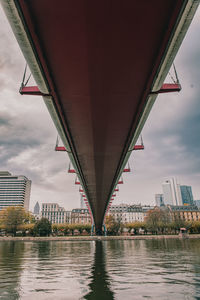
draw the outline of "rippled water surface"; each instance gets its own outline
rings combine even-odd
[[[66,241],[22,242],[0,242],[0,299],[39,299],[72,299],[121,299],[125,300],[134,299],[177,299],[200,299],[200,240],[175,240],[150,240],[89,242],[84,242],[76,241],[72,242]]]

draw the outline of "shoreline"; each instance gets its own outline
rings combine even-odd
[[[98,241],[119,240],[155,240],[176,239],[200,239],[200,234],[191,234],[184,238],[177,235],[150,235],[122,236],[64,236],[58,237],[60,236],[52,237],[4,237],[0,237],[0,242],[3,241],[54,241]]]

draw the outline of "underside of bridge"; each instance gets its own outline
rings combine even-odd
[[[90,204],[97,230],[101,228],[106,208],[124,167],[157,95],[155,92],[160,90],[197,7],[199,1],[165,0],[146,0],[142,1],[130,0],[72,0],[61,0],[57,1],[41,0],[1,0],[5,11],[16,37],[62,140],[66,148]]]

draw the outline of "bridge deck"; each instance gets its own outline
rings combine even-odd
[[[23,23],[20,29],[14,24],[14,31],[37,82],[40,71],[45,87],[44,94],[50,94],[55,112],[50,111],[57,126],[62,129],[62,138],[66,147],[70,149],[73,162],[90,203],[97,228],[100,228],[103,220],[105,209],[128,156],[128,150],[134,138],[138,136],[137,130],[151,93],[154,88],[156,78],[165,76],[179,45],[172,50],[168,65],[163,72],[159,73],[167,56],[176,31],[186,12],[187,1],[178,0],[124,1],[117,0],[113,1],[105,0],[98,1],[82,0],[69,1],[65,0],[53,1],[43,0],[10,1],[17,10],[13,14],[4,2],[4,9],[9,11],[8,17]],[[36,62],[39,71],[34,69],[32,56],[36,57]],[[22,38],[23,30],[27,38]],[[160,86],[165,78],[161,78]],[[22,39],[28,39],[27,44]],[[43,86],[38,84],[41,91]]]

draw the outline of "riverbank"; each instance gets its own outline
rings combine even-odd
[[[134,236],[67,236],[47,237],[0,237],[0,242],[3,241],[97,241],[102,240],[100,241],[113,240],[151,240],[172,239],[182,239],[180,236],[176,235],[136,235]],[[192,234],[187,236],[187,238],[192,239],[200,239],[200,234]]]

